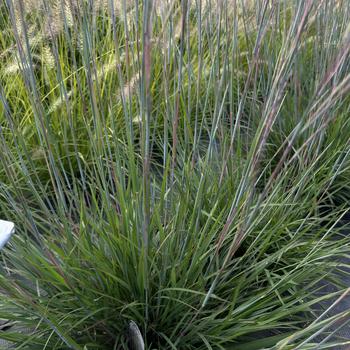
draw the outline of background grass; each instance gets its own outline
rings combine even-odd
[[[0,335],[17,349],[137,349],[137,326],[148,349],[326,349],[350,342],[332,334],[334,328],[348,327],[349,310],[334,316],[330,302],[343,299],[348,291],[343,281],[346,271],[340,259],[349,256],[349,237],[341,234],[342,218],[349,208],[350,167],[349,156],[349,96],[350,6],[346,0],[302,1],[111,1],[7,1],[1,4],[0,131],[0,215],[17,223],[17,234],[1,254],[0,277],[0,317],[30,330],[23,333],[15,327]],[[325,283],[334,286],[334,292],[324,291]]]

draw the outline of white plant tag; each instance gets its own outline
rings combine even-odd
[[[15,231],[15,227],[14,223],[7,221],[0,220],[0,250],[2,249],[9,240],[11,236],[14,232]]]

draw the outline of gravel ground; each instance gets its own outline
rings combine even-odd
[[[333,339],[339,340],[340,339],[346,342],[350,342],[350,316],[340,321],[328,330],[326,331],[334,331]],[[348,292],[327,314],[328,317],[350,310],[350,289]],[[344,264],[345,267],[343,269],[348,275],[343,279],[344,285],[350,288],[350,258],[344,258],[339,261]],[[325,282],[322,290],[322,294],[325,294],[336,291],[336,288],[332,285]],[[344,224],[348,226],[342,233],[342,235],[350,235],[350,213],[346,215]],[[331,300],[326,302],[320,306],[321,311],[326,310],[339,298],[339,296]],[[332,350],[350,350],[350,345],[339,346],[341,347],[332,348]],[[325,336],[317,338],[320,342]],[[350,254],[350,246],[349,248],[349,256]]]

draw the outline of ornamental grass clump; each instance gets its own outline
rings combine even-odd
[[[176,0],[172,1],[23,1],[1,3],[0,28],[0,217],[16,222],[16,233],[0,254],[0,318],[12,324],[0,333],[6,347],[16,349],[88,349],[274,349],[332,349],[350,344],[350,340],[340,336],[341,330],[349,327],[350,310],[335,310],[350,294],[346,281],[350,239],[343,231],[350,201],[349,93],[350,85],[350,7],[347,0],[295,1]]]

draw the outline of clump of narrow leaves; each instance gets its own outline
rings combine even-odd
[[[349,207],[350,170],[349,123],[350,7],[346,0],[304,1],[133,1],[19,1],[8,0],[1,5],[0,36],[2,63],[0,67],[0,216],[16,222],[16,233],[0,254],[0,336],[5,347],[17,349],[243,349],[330,349],[350,341],[339,336],[348,325],[349,311],[335,311],[348,295],[346,280],[350,238],[342,230]]]

